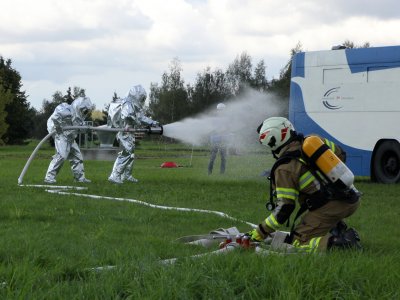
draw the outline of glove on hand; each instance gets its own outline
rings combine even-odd
[[[249,236],[249,238],[253,241],[255,241],[260,242],[264,240],[264,239],[259,233],[256,229],[253,229],[245,234],[248,236]]]
[[[56,126],[55,128],[56,134],[57,134],[59,135],[63,133],[62,127]]]

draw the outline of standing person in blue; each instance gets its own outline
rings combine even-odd
[[[158,122],[154,121],[144,115],[143,107],[147,96],[145,89],[140,85],[134,85],[129,91],[126,97],[123,99],[118,98],[111,102],[108,111],[108,126],[115,128],[122,128],[127,129],[134,128],[141,125],[154,126],[158,126]],[[112,171],[108,179],[111,183],[121,184],[125,181],[136,183],[139,180],[132,176],[135,154],[134,155],[135,143],[135,137],[133,133],[126,131],[119,131],[116,137],[122,147],[122,151],[119,152],[114,164]]]
[[[223,120],[222,115],[226,107],[226,105],[220,102],[217,106],[217,117],[214,124],[215,130],[211,133],[210,138],[211,150],[210,154],[210,158],[208,166],[208,175],[211,175],[213,170],[215,160],[219,151],[221,157],[220,174],[224,174],[226,166],[227,146],[227,138],[226,129]]]

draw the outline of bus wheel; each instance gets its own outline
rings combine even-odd
[[[374,170],[374,177],[377,182],[384,183],[395,183],[400,182],[400,144],[396,141],[384,141],[379,147],[376,152],[375,157],[373,162]]]

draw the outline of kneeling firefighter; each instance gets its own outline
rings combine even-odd
[[[253,240],[261,241],[288,221],[298,201],[300,207],[293,223],[292,230],[284,241],[309,253],[337,248],[352,248],[361,249],[360,240],[357,232],[353,228],[348,228],[343,219],[352,215],[360,205],[360,194],[353,185],[354,177],[352,173],[345,164],[345,152],[332,142],[315,135],[305,136],[296,132],[290,121],[282,117],[272,117],[265,120],[257,129],[260,143],[270,148],[276,160],[270,175],[270,198],[267,208],[273,212],[255,229],[248,233]],[[302,214],[300,222],[295,226],[296,219]]]

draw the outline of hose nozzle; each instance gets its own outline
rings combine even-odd
[[[148,128],[148,134],[157,134],[162,135],[163,133],[163,129],[162,125],[157,125],[159,126],[152,126]]]

